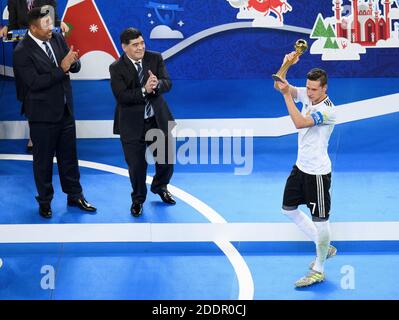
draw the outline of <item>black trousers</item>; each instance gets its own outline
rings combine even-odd
[[[156,172],[151,185],[151,191],[154,193],[158,193],[162,190],[166,190],[167,187],[173,174],[174,167],[172,159],[168,159],[168,154],[171,147],[168,143],[168,139],[165,135],[164,144],[162,145],[164,157],[160,155],[159,150],[155,150],[153,143],[156,139],[152,141],[145,141],[145,137],[148,131],[152,129],[156,129],[159,130],[154,116],[152,118],[145,120],[143,133],[140,139],[127,142],[123,141],[122,142],[125,157],[129,170],[129,175],[133,191],[131,195],[133,202],[137,201],[141,203],[144,203],[147,193],[146,179],[148,163],[146,160],[146,151],[148,146],[156,160],[158,155],[166,161],[156,161],[155,164],[155,170]]]
[[[58,123],[38,122],[29,122],[31,137],[33,144],[33,167],[34,177],[38,194],[36,198],[39,203],[50,203],[53,197],[54,191],[52,183],[53,167],[53,159],[56,155],[61,185],[63,192],[68,194],[68,198],[75,199],[82,196],[82,188],[80,182],[80,174],[78,164],[76,145],[76,132],[75,121],[66,108],[63,118]]]

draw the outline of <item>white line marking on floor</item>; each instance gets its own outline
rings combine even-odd
[[[53,224],[49,225],[0,225],[0,243],[8,238],[12,237],[14,242],[21,238],[29,236],[37,241],[45,237],[49,237],[57,242],[88,242],[97,239],[97,241],[106,237],[110,234],[110,225],[104,224],[96,224],[92,225],[82,224],[69,224],[62,225]],[[238,282],[239,291],[238,300],[252,300],[254,293],[254,285],[251,273],[244,259],[233,245],[229,241],[223,240],[216,240],[215,243],[224,253],[232,265],[236,273]],[[111,233],[116,241],[140,241],[155,241],[151,236],[156,231],[151,227],[155,224],[119,224],[111,227],[113,229]],[[168,188],[172,194],[194,208],[208,219],[213,224],[227,224],[223,217],[199,199],[180,189],[169,184]],[[129,177],[127,169],[94,162],[79,160],[79,166],[108,172],[127,177]],[[32,161],[32,156],[27,155],[7,154],[0,154],[0,160],[11,160]],[[151,185],[152,177],[147,176],[146,182]]]

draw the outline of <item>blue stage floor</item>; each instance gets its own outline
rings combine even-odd
[[[237,277],[230,263],[222,253],[218,253],[214,244],[170,244],[166,246],[147,244],[107,244],[13,245],[2,245],[0,252],[6,262],[0,273],[0,299],[89,299],[176,300],[206,299],[213,300],[236,300],[238,295]],[[366,299],[389,300],[398,298],[398,277],[395,267],[399,262],[398,252],[390,252],[376,253],[365,250],[360,253],[342,253],[326,262],[326,282],[307,288],[295,289],[293,283],[307,272],[307,266],[314,257],[307,251],[297,254],[290,252],[270,252],[266,251],[248,252],[241,252],[251,272],[254,283],[254,299],[262,300],[276,299],[291,300],[295,299],[308,300],[338,300],[347,299],[351,300]],[[49,274],[49,267],[53,267],[56,275],[54,286],[46,290],[41,287],[51,285],[44,277]]]

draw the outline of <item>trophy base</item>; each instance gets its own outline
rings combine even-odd
[[[273,74],[272,77],[274,80],[275,81],[284,82],[284,79],[283,79],[279,76],[277,74]]]

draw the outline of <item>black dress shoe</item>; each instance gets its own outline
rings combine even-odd
[[[167,190],[163,190],[158,193],[161,198],[163,202],[173,205],[177,203],[176,202],[172,196],[172,194]]]
[[[68,199],[68,206],[72,206],[77,207],[82,210],[85,211],[91,212],[95,212],[97,209],[92,205],[84,198],[82,197],[83,198],[73,199]]]
[[[134,202],[132,205],[130,210],[132,215],[135,217],[139,217],[142,214],[143,210],[143,204],[139,202]]]
[[[50,219],[52,216],[52,212],[50,204],[46,204],[48,203],[44,204],[39,204],[39,214],[43,217],[47,219]]]

